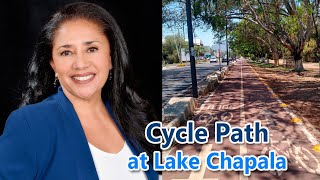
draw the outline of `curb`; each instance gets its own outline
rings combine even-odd
[[[196,107],[196,103],[194,98],[192,97],[172,97],[167,104],[168,105],[165,105],[162,111],[162,122],[165,123],[164,127],[179,127],[186,119],[194,111]]]
[[[192,114],[196,108],[196,103],[195,98],[191,97],[172,97],[167,104],[163,107],[162,112],[162,121],[164,125],[162,126],[167,127],[178,127],[182,124],[187,120],[186,118]],[[202,96],[205,95],[210,92],[214,91],[214,89],[218,86],[219,82],[223,80],[226,75],[227,75],[231,68],[235,63],[236,62],[232,62],[227,66],[222,68],[221,71],[216,71],[213,73],[207,76],[205,79],[198,82],[198,94]]]

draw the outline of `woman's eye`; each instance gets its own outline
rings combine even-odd
[[[67,56],[73,54],[69,51],[64,51],[59,54],[62,56]]]
[[[92,47],[88,49],[87,52],[92,53],[98,50],[97,48],[93,47]]]

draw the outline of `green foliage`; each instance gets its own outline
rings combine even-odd
[[[166,26],[170,29],[170,28],[181,29],[184,24],[186,24],[186,20],[185,7],[182,3],[172,2],[173,1],[168,1],[162,9],[162,24]]]
[[[297,39],[296,35],[298,32],[300,28],[299,25],[299,17],[297,16],[289,16],[287,17],[282,17],[281,22],[280,22],[282,25],[282,29],[286,31],[290,37],[292,39],[296,41]]]
[[[312,61],[314,62],[316,60],[315,53],[317,53],[317,49],[316,49],[317,47],[316,40],[312,38],[305,44],[305,45],[303,49],[303,57],[304,61],[308,61],[308,62]]]
[[[303,53],[308,54],[306,53],[310,53],[314,51],[316,47],[316,41],[314,39],[310,39],[305,45],[303,51]]]
[[[195,57],[196,56],[204,56],[205,51],[206,53],[206,48],[203,46],[194,46]]]
[[[234,29],[231,33],[230,36],[230,40],[229,42],[230,48],[238,54],[243,56],[252,58],[253,59],[266,56],[264,55],[266,54],[270,54],[267,47],[260,41],[256,39],[256,37],[260,37],[264,38],[264,33],[262,29],[257,27],[250,23],[245,22],[247,21],[242,20]]]
[[[311,37],[315,39],[314,30],[314,26],[311,22],[311,15],[315,13],[317,24],[319,21],[319,8],[318,1],[312,0],[276,0],[268,1],[248,0],[244,1],[236,0],[191,0],[194,20],[200,20],[211,28],[216,33],[216,38],[221,39],[225,36],[226,28],[226,22],[227,24],[231,40],[230,44],[231,48],[236,52],[253,58],[263,56],[267,53],[269,58],[274,49],[256,38],[248,35],[254,35],[261,38],[269,38],[269,36],[273,36],[272,40],[274,43],[275,49],[281,49],[282,54],[296,58],[295,61],[299,61],[302,56],[319,53],[309,44],[312,42],[307,42]],[[238,27],[231,27],[232,21],[233,18],[246,20],[252,22],[252,24],[246,26],[242,24]],[[242,28],[247,28],[246,34],[240,29]],[[183,2],[178,0],[172,0],[176,2]],[[309,43],[308,48],[304,45]]]
[[[240,1],[238,0],[226,0],[222,1],[212,0],[193,0],[193,16],[197,19],[201,20],[204,23],[210,26],[212,29],[214,31],[221,34],[226,31],[225,29],[226,21],[228,24],[232,22],[230,21],[225,20],[228,19],[228,15],[240,7]]]
[[[188,46],[183,37],[178,35],[171,35],[165,37],[165,41],[162,45],[162,54],[165,61],[170,64],[180,62],[179,55],[180,57],[181,48],[183,48],[187,49]]]

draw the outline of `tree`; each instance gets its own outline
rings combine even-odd
[[[181,42],[176,38],[178,38],[182,37],[184,42],[184,27],[186,22],[185,9],[182,5],[181,3],[173,3],[170,1],[166,1],[162,3],[166,5],[161,9],[163,9],[162,14],[163,18],[163,24],[162,22],[163,27],[165,27],[169,30],[170,30],[172,34],[177,34],[177,36],[172,36],[174,44],[175,44],[176,52],[175,50],[176,55],[170,54],[173,57],[168,59],[173,62],[176,62],[175,58],[173,58],[174,56],[178,56],[178,61],[181,62]]]
[[[245,19],[253,23],[261,28],[270,35],[274,37],[280,44],[289,50],[295,63],[295,71],[303,71],[302,58],[302,53],[304,45],[309,38],[312,30],[317,24],[319,17],[318,13],[319,5],[319,0],[240,0],[242,1],[237,0],[233,1],[229,0],[195,0],[194,4],[196,7],[195,16],[199,17],[203,21],[212,26],[213,30],[219,31],[223,26],[223,18],[234,19]],[[221,13],[225,10],[225,14]]]
[[[225,35],[225,31],[226,21],[228,26],[233,22],[228,20],[232,19],[230,18],[230,14],[234,14],[235,11],[238,11],[240,1],[238,0],[194,0],[193,3],[193,15],[195,18],[200,20],[211,27],[213,31],[221,35],[219,36],[221,37]]]
[[[244,0],[244,4],[242,6],[243,18],[244,18],[259,26],[269,34],[275,37],[277,40],[279,42],[290,51],[292,57],[295,63],[295,70],[299,72],[304,70],[302,62],[302,54],[304,46],[306,42],[309,38],[313,27],[313,22],[312,15],[313,11],[317,11],[319,7],[319,0],[311,1],[313,0],[271,0],[267,1],[255,0]]]
[[[206,51],[205,47],[203,46],[194,46],[194,51],[196,56],[204,56],[204,55]]]
[[[254,49],[256,53],[253,53],[253,55],[265,57],[266,53],[271,59],[275,60],[275,65],[279,65],[279,59],[282,54],[281,51],[281,46],[277,41],[274,36],[271,35],[265,32],[261,27],[257,26],[249,21],[243,20],[236,26],[236,27],[232,33],[231,34],[234,43],[236,40],[236,43],[237,44],[233,43],[233,47],[237,47],[239,51],[240,50],[238,46],[242,46],[239,44],[248,44],[248,42],[253,45],[252,49]],[[256,46],[260,46],[261,47],[256,47]]]
[[[265,57],[265,54],[271,55],[271,51],[266,41],[261,33],[265,33],[260,29],[254,29],[255,25],[254,27],[252,23],[242,20],[234,29],[231,33],[230,36],[230,46],[236,53],[246,57],[250,57],[254,59],[257,58]]]
[[[171,64],[181,62],[180,51],[181,53],[181,48],[187,48],[187,44],[184,39],[184,38],[178,35],[171,35],[165,37],[165,41],[162,46],[162,51],[163,57],[166,62]]]

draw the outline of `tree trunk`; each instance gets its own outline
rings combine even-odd
[[[274,60],[274,64],[275,66],[279,66],[279,53],[277,51],[273,51],[272,54],[272,59]]]
[[[304,71],[302,58],[301,53],[302,55],[302,51],[299,53],[297,53],[293,54],[295,65],[295,70],[296,72],[300,72]]]
[[[295,60],[295,70],[296,72],[300,72],[304,71],[303,64],[302,63],[302,59],[298,60]]]
[[[304,71],[303,64],[302,63],[302,59],[301,55],[298,55],[294,56],[294,69],[296,72],[300,72]]]

